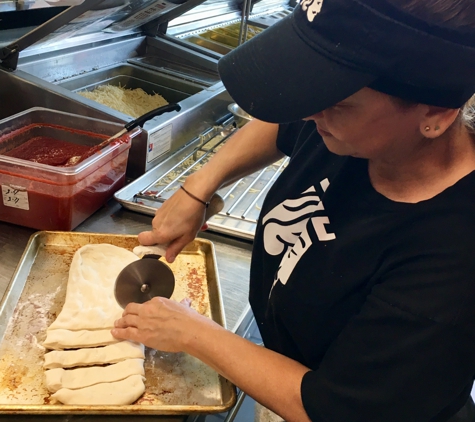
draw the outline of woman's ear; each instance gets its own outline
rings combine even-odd
[[[444,134],[447,130],[455,121],[459,115],[460,109],[451,109],[433,106],[427,106],[427,111],[420,123],[420,131],[424,137],[434,139]]]

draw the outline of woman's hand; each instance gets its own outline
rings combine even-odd
[[[202,330],[206,326],[216,324],[189,307],[191,302],[187,298],[180,303],[161,297],[156,297],[143,304],[131,303],[125,308],[121,319],[115,321],[115,327],[112,331],[112,335],[119,339],[130,340],[144,344],[148,347],[167,352],[180,352],[184,351],[189,338],[198,330]]]
[[[164,352],[184,352],[202,361],[259,402],[272,409],[288,421],[310,422],[301,402],[301,387],[303,375],[310,370],[297,362],[275,352],[257,345],[227,330],[212,320],[191,309],[186,302],[180,303],[160,297],[156,297],[143,304],[132,303],[127,306],[121,318],[115,322],[115,328],[111,331],[114,338],[134,341]]]
[[[162,245],[167,245],[166,260],[171,263],[182,249],[195,238],[200,229],[205,229],[205,213],[206,209],[204,205],[194,199],[189,197],[183,190],[179,189],[174,195],[164,202],[162,206],[157,209],[154,219],[152,221],[152,230],[140,233],[138,239],[142,245],[149,246],[157,244]],[[206,197],[202,200],[208,200]]]
[[[264,122],[254,119],[236,132],[209,161],[201,169],[187,177],[184,186],[189,192],[204,202],[208,202],[219,189],[274,162],[283,157],[276,144],[279,125]],[[152,223],[152,230],[139,234],[138,240],[142,245],[147,246],[158,244],[167,245],[166,260],[171,263],[182,249],[195,238],[205,222],[205,206],[185,193],[182,189],[180,189],[158,209]]]

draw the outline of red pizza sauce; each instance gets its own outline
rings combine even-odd
[[[40,230],[57,230],[68,231],[73,229],[96,211],[109,199],[113,196],[114,192],[121,188],[124,184],[125,178],[125,173],[116,179],[104,176],[90,185],[71,196],[65,197],[58,197],[53,194],[49,195],[33,191],[28,192],[28,198],[30,211],[4,206],[0,198],[0,220]]]
[[[125,136],[113,141],[111,145],[120,144],[125,145],[112,150],[107,156],[76,172],[63,171],[62,167],[68,166],[67,161],[72,157],[80,155],[85,158],[101,151],[97,146],[109,136],[43,123],[23,127],[0,137],[0,150],[2,155],[25,160],[25,164],[18,166],[21,170],[21,174],[16,173],[17,162],[14,167],[8,163],[4,166],[0,160],[0,185],[7,183],[25,188],[24,194],[27,198],[28,209],[7,206],[0,195],[0,220],[40,230],[71,230],[100,208],[120,188],[124,185],[130,138]],[[52,166],[56,168],[38,170],[33,168],[30,173],[24,171],[30,161]],[[49,133],[42,135],[43,128],[63,131],[56,136]],[[78,144],[57,139],[70,139],[71,133]],[[7,151],[8,145],[18,145]],[[43,178],[43,174],[48,174],[49,178]],[[24,140],[21,145],[18,140]]]
[[[28,191],[29,210],[26,210],[5,206],[0,196],[0,220],[40,230],[59,230],[68,231],[73,229],[102,206],[119,189],[124,186],[127,154],[121,159],[115,158],[114,164],[106,163],[103,168],[108,169],[106,174],[90,175],[88,179],[81,180],[86,186],[82,189],[76,189],[72,186],[50,186],[52,192],[48,193],[39,192],[33,189]],[[23,177],[22,181],[23,185],[28,179]]]
[[[66,165],[69,159],[74,156],[82,156],[92,148],[89,146],[76,144],[48,137],[43,137],[39,136],[31,139],[17,147],[3,154],[3,155],[26,160],[43,164],[54,166],[62,166]]]

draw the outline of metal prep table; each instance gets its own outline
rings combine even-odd
[[[207,238],[215,244],[217,261],[221,285],[227,328],[245,337],[249,326],[253,320],[248,304],[248,286],[251,243],[210,233],[203,233],[200,237]],[[76,231],[86,232],[128,234],[137,234],[142,231],[150,229],[151,225],[151,217],[132,212],[123,208],[112,199],[108,204],[97,212],[78,227]],[[36,230],[0,222],[0,296],[4,293],[19,261],[30,237]],[[109,422],[122,420],[122,417],[112,416],[73,416],[69,415],[53,416],[25,416],[14,416],[15,421],[27,422],[80,421],[88,422],[97,421]],[[188,416],[139,416],[135,417],[128,415],[123,419],[131,422],[156,421],[186,421]],[[11,415],[0,416],[0,420],[10,421],[14,417]]]

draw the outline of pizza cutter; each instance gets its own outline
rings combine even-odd
[[[167,264],[159,260],[165,253],[167,245],[155,245],[151,246],[139,246],[133,249],[138,256],[143,255],[142,258],[129,264],[121,271],[117,277],[114,288],[114,294],[117,302],[122,308],[126,307],[128,303],[143,303],[157,296],[169,298],[172,296],[175,286],[175,278],[173,272]],[[224,206],[224,201],[218,194],[214,194],[206,210],[205,221],[222,210]]]

